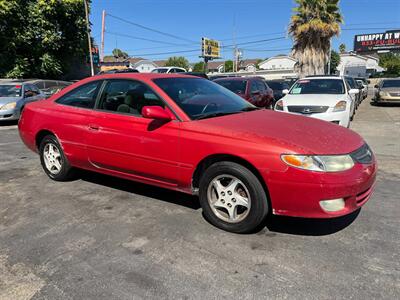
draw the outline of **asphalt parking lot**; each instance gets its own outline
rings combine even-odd
[[[400,299],[400,105],[374,107],[366,98],[358,111],[350,128],[363,135],[378,157],[379,173],[375,193],[361,211],[343,218],[325,221],[276,217],[269,221],[265,229],[253,235],[240,235],[228,233],[215,228],[203,219],[197,198],[178,193],[91,173],[82,173],[79,180],[65,183],[52,182],[42,170],[37,155],[29,151],[20,141],[15,124],[0,124],[0,299],[86,299],[197,298],[210,299],[221,298],[248,299],[272,298],[307,299],[375,299]]]

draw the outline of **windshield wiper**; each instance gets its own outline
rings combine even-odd
[[[242,111],[235,111],[233,112],[216,112],[203,115],[200,116],[195,119],[197,120],[209,118],[221,116],[227,115],[234,114],[241,112]]]
[[[247,107],[245,108],[244,108],[240,111],[242,112],[246,112],[250,111],[259,110],[263,108],[257,107]]]

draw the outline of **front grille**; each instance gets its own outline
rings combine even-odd
[[[288,111],[291,112],[305,114],[323,113],[326,112],[328,110],[329,106],[288,106]]]
[[[400,96],[400,92],[392,92],[394,93],[389,93],[390,96],[395,97],[399,97]]]
[[[373,159],[373,155],[372,151],[367,144],[364,144],[364,145],[355,151],[351,153],[350,154],[354,161],[359,162],[357,163],[367,164],[371,163]]]

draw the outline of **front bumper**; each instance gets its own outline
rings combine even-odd
[[[13,110],[0,110],[0,121],[4,121],[17,120],[19,119],[19,114],[17,110],[15,109],[11,109]]]
[[[312,172],[288,167],[286,171],[273,174],[266,174],[265,178],[269,191],[273,210],[273,214],[297,217],[316,218],[331,218],[346,215],[358,209],[366,203],[373,193],[377,171],[376,160],[368,165],[356,163],[354,167],[348,171],[333,173],[328,173]],[[322,209],[320,205],[320,201],[333,199],[344,198],[345,206],[342,210],[334,212],[328,212]]]
[[[376,99],[378,99],[378,101],[385,102],[400,102],[400,96],[392,96],[388,95],[386,96],[380,96]]]
[[[337,124],[344,127],[349,127],[350,119],[349,113],[348,111],[336,112],[329,112],[333,108],[329,108],[328,112],[322,113],[306,114],[300,114],[294,113],[294,114],[303,116],[308,117],[310,117],[326,121]],[[288,112],[286,106],[285,108],[285,112],[289,113],[293,113],[292,112]]]

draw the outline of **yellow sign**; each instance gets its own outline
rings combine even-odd
[[[202,40],[202,55],[203,57],[215,59],[216,58],[220,58],[220,42],[215,40],[213,40],[206,38],[203,37]]]

